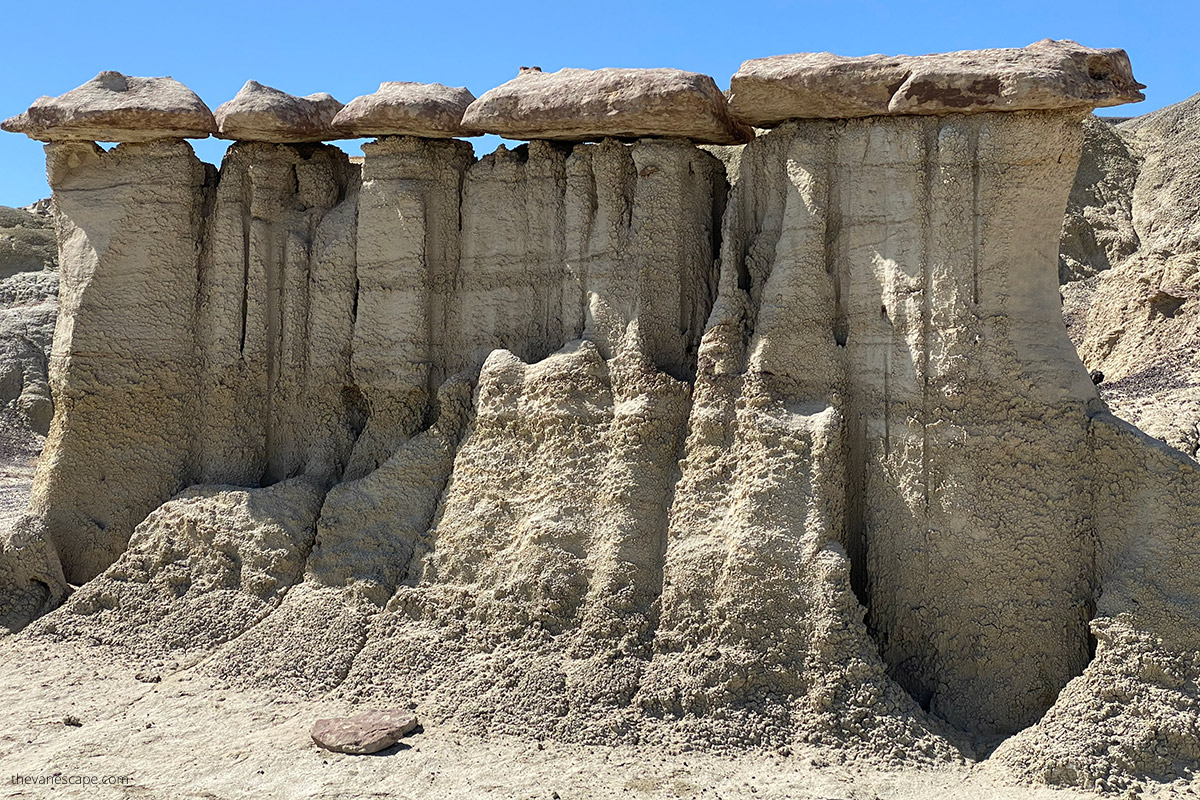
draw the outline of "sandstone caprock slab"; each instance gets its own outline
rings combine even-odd
[[[826,53],[804,53],[747,60],[730,81],[730,108],[737,118],[750,125],[766,128],[788,119],[811,118],[852,118],[868,116],[946,114],[1069,108],[1087,109],[1143,101],[1142,85],[1134,80],[1128,57],[1122,49],[1091,49],[1068,40],[1057,41],[1046,39],[1023,48],[980,50],[920,56],[886,56],[844,57]]]
[[[450,138],[477,135],[462,125],[463,114],[475,98],[467,88],[411,82],[383,82],[376,92],[356,98],[339,111],[333,121],[333,127],[339,135],[350,138],[392,135],[406,135],[430,138]]]
[[[115,71],[104,71],[86,83],[60,96],[39,98],[23,113],[4,121],[0,126],[5,131],[21,133],[42,141],[81,141],[140,142],[166,138],[205,138],[217,131],[213,114],[198,96],[181,83],[169,77],[152,78],[127,76]]]
[[[245,84],[235,97],[216,108],[217,137],[228,139],[281,143],[295,143],[318,142],[334,138],[331,121],[344,105],[327,93],[319,93],[298,97],[251,80]]]
[[[516,78],[487,92],[469,106],[462,123],[469,128],[514,139],[546,139],[568,141],[587,141],[610,137],[631,138],[656,137],[688,139],[699,143],[737,144],[749,141],[753,132],[731,118],[724,96],[709,76],[675,69],[626,69],[608,68],[593,70],[566,68],[550,74],[534,69],[524,70]]]

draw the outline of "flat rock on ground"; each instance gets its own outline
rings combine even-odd
[[[595,70],[565,69],[552,73],[528,70],[509,82],[487,92],[468,107],[462,123],[465,127],[514,139],[545,139],[569,141],[584,141],[605,138],[677,137],[708,144],[738,144],[753,139],[752,132],[732,119],[723,94],[710,76],[674,69],[628,69],[608,68]]]
[[[219,106],[215,113],[218,129],[217,136],[226,139],[280,143],[294,143],[317,142],[335,138],[331,125],[336,114],[342,109],[343,105],[326,92],[299,97],[251,80],[246,83],[234,98]]]
[[[104,71],[88,82],[60,96],[38,98],[27,111],[0,123],[0,128],[6,131],[20,133],[41,141],[82,141],[139,142],[165,138],[205,138],[217,131],[213,114],[197,95],[181,83],[169,77],[135,77],[112,71]]]
[[[919,56],[887,56],[843,57],[828,53],[804,53],[746,60],[731,80],[729,106],[736,117],[751,126],[769,127],[792,118],[850,118],[883,115],[931,115],[1120,105],[1144,100],[1125,51],[1118,49],[1091,49],[1069,40],[1058,41],[1046,39],[1023,48],[991,49]]]
[[[333,120],[333,128],[341,136],[348,138],[373,137],[388,135],[409,135],[430,138],[449,138],[477,135],[463,128],[462,119],[467,107],[476,99],[470,91],[462,87],[448,87],[438,83],[383,82],[375,93],[356,98],[339,111]]]
[[[311,737],[316,744],[330,751],[351,754],[371,754],[392,746],[402,737],[416,728],[418,723],[417,717],[412,712],[404,710],[371,710],[349,717],[320,719],[312,726]]]

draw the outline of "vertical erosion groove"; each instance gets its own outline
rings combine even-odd
[[[825,266],[832,279],[834,296],[834,318],[832,322],[832,334],[837,345],[844,348],[848,341],[850,330],[850,323],[846,300],[844,295],[849,283],[842,271],[847,267],[839,257],[840,238],[842,229],[842,219],[841,196],[836,173],[837,165],[835,160],[836,146],[831,135],[827,150],[826,179],[826,206],[827,210],[825,234]]]
[[[249,278],[251,247],[251,224],[252,220],[251,209],[251,176],[248,170],[242,177],[241,229],[242,237],[242,251],[241,255],[242,275],[239,342],[238,349],[239,354],[243,360],[246,354],[245,349],[247,333],[249,294]]]
[[[870,621],[871,598],[868,562],[865,504],[867,485],[867,419],[860,400],[853,391],[847,391],[841,401],[845,417],[845,474],[843,478],[845,503],[845,523],[844,542],[850,567],[851,591],[867,613]],[[842,237],[845,199],[841,190],[840,172],[842,153],[839,143],[841,127],[833,125],[826,132],[823,156],[826,170],[825,190],[826,224],[824,246],[825,270],[830,275],[834,293],[833,337],[838,346],[848,347],[850,340],[849,298],[846,296],[852,283],[850,259],[844,253]]]
[[[980,236],[980,168],[978,149],[979,145],[979,129],[975,126],[969,126],[968,155],[971,165],[972,199],[971,217],[972,223],[972,246],[971,250],[972,266],[972,286],[973,292],[972,299],[975,306],[980,304],[979,255],[981,245]]]
[[[922,245],[920,272],[922,277],[921,332],[920,345],[922,400],[922,444],[921,465],[925,515],[926,513],[924,550],[928,556],[929,532],[928,518],[931,503],[930,428],[933,423],[933,389],[930,372],[932,363],[931,356],[931,346],[933,339],[933,265],[932,261],[934,200],[935,185],[939,178],[939,136],[941,124],[938,118],[922,120],[924,131],[923,151],[921,156],[924,173],[924,195],[920,202],[923,213],[921,223]]]

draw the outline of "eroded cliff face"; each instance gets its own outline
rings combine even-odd
[[[357,699],[411,696],[428,719],[475,729],[595,741],[825,743],[911,761],[958,759],[1013,733],[994,763],[1034,778],[1080,784],[1182,776],[1197,746],[1194,644],[1186,633],[1200,524],[1198,466],[1112,421],[1065,333],[1057,289],[1059,228],[1080,151],[1082,111],[1076,109],[787,122],[722,158],[680,139],[570,144],[537,141],[476,160],[465,142],[389,136],[367,146],[360,175],[334,147],[237,143],[215,176],[180,142],[48,148],[63,233],[64,305],[53,363],[57,413],[21,541],[0,553],[10,597],[38,583],[46,592],[2,608],[14,629],[59,603],[70,583],[91,582],[22,635],[106,640],[136,658],[176,658],[235,684],[266,684]],[[1146,751],[1148,731],[1114,723],[1106,736],[1122,756],[1103,756],[1073,729],[1108,713],[1113,673],[1138,697],[1140,715],[1172,730]],[[1128,675],[1130,653],[1168,666]]]
[[[821,527],[851,553],[858,590],[891,675],[928,709],[963,728],[1012,732],[1036,720],[1088,659],[1086,620],[1095,585],[1086,472],[1087,418],[1096,397],[1064,332],[1043,242],[1054,239],[1079,145],[1078,117],[1067,113],[964,118],[909,118],[879,123],[819,121],[783,126],[747,148],[733,202],[744,214],[727,216],[724,263],[743,263],[747,286],[741,290],[729,270],[705,343],[713,372],[698,383],[697,396],[720,397],[727,411],[726,444],[711,452],[715,469],[687,500],[689,470],[676,494],[674,536],[692,558],[715,525],[690,518],[697,506],[724,518],[727,504],[721,493],[761,485],[761,503],[790,524],[782,539],[792,544]],[[813,475],[814,498],[790,497],[777,486],[780,455],[737,453],[770,426],[775,447],[779,433],[812,425]],[[719,537],[714,566],[744,557],[803,562],[762,545],[736,547]],[[793,620],[807,615],[781,610],[790,588],[784,583],[771,606]],[[677,568],[691,582],[702,568],[685,560]],[[823,509],[814,519],[793,514],[796,507]],[[762,476],[737,474],[758,461]],[[748,520],[742,525],[759,535],[765,524]],[[720,392],[705,380],[732,382]],[[697,448],[710,446],[692,430]]]

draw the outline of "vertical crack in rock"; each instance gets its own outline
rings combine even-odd
[[[980,184],[979,131],[973,128],[968,132],[971,167],[971,184],[972,188],[971,205],[972,243],[971,251],[972,271],[972,301],[975,306],[980,305],[979,252],[983,245],[980,237],[981,221]]]
[[[919,158],[924,178],[917,203],[921,251],[917,266],[920,276],[920,335],[916,345],[920,361],[918,374],[921,390],[921,399],[919,423],[921,427],[921,467],[920,482],[923,494],[924,514],[929,516],[931,503],[930,434],[936,418],[932,408],[931,361],[934,292],[933,277],[932,228],[936,211],[933,200],[939,164],[938,137],[940,133],[938,120],[920,120],[923,136]],[[927,526],[921,552],[929,554],[929,536],[932,532]]]
[[[867,461],[868,418],[856,393],[843,390],[846,433],[845,474],[844,478],[846,517],[845,543],[849,565],[852,592],[864,609],[871,609],[868,540],[866,526],[866,509],[868,480]],[[837,341],[837,325],[835,321],[835,339],[842,347],[849,344],[849,318],[843,293],[850,294],[852,283],[849,261],[843,254],[842,220],[847,208],[837,169],[842,160],[840,128],[832,127],[827,134],[826,151],[823,158],[826,175],[827,219],[825,263],[827,271],[836,277],[837,307],[839,315],[844,317],[847,336]],[[884,395],[884,457],[891,453],[890,432],[890,353],[884,352],[883,357]],[[881,304],[880,316],[889,324],[887,304]],[[861,324],[859,336],[870,335],[870,328]]]
[[[248,324],[250,280],[251,236],[250,228],[251,224],[250,209],[250,181],[242,181],[242,228],[242,269],[240,331],[238,346],[238,352],[239,358],[244,360],[246,353],[246,340]]]

